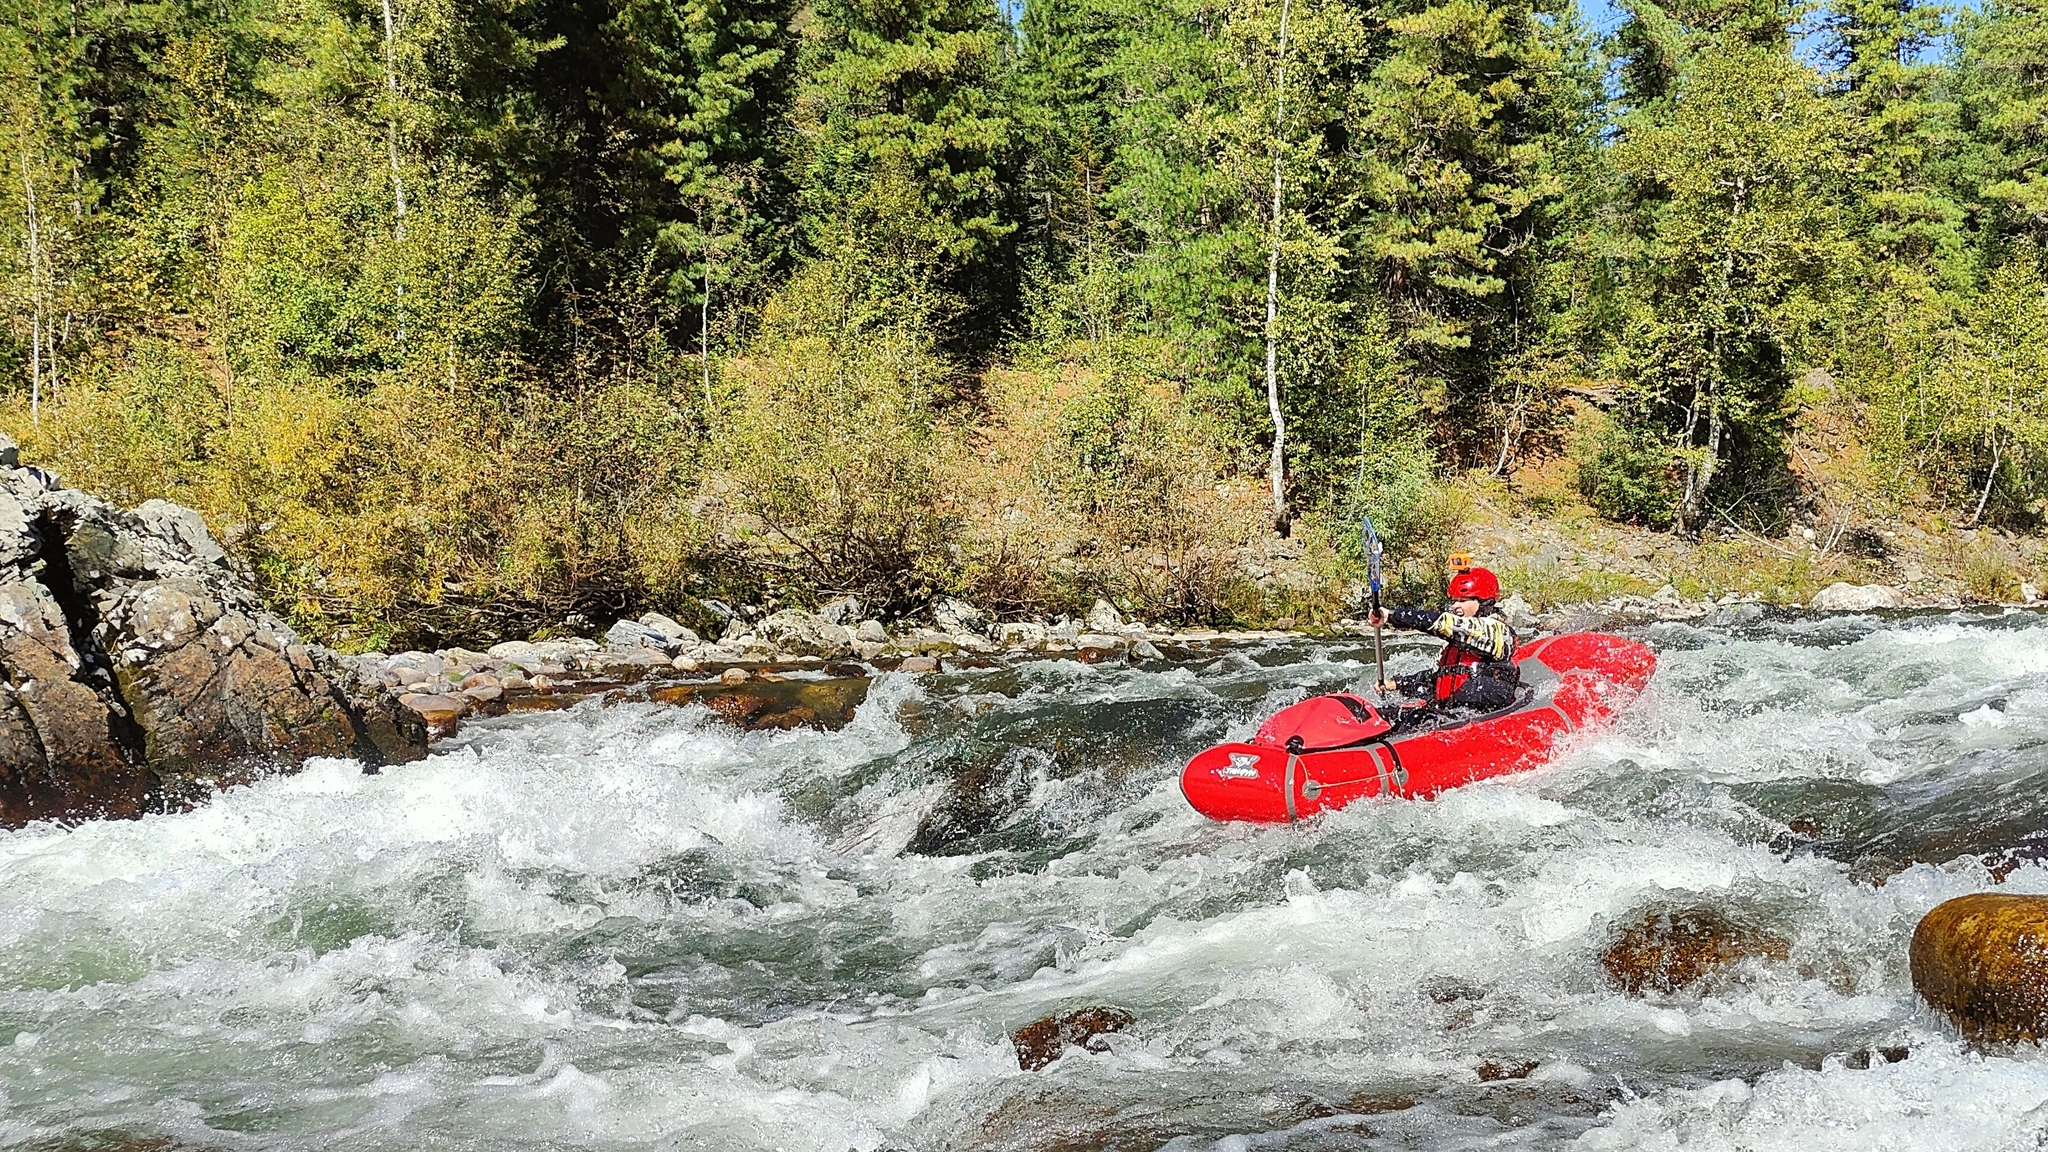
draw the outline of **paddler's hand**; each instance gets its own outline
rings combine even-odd
[[[1390,679],[1383,682],[1379,687],[1383,693],[1391,694],[1398,691],[1398,686],[1395,681]]]
[[[1369,612],[1367,618],[1369,624],[1384,626],[1388,623],[1388,611],[1383,607],[1377,610]]]

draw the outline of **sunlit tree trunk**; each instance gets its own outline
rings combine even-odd
[[[1275,529],[1281,536],[1289,535],[1291,527],[1284,491],[1285,479],[1284,449],[1286,432],[1277,367],[1278,309],[1278,276],[1282,236],[1285,72],[1291,0],[1283,0],[1279,29],[1279,48],[1276,78],[1276,107],[1273,172],[1272,228],[1268,267],[1266,307],[1266,387],[1269,412],[1274,428],[1269,470]]]
[[[405,188],[401,172],[398,141],[398,93],[395,62],[395,20],[391,0],[381,0],[385,35],[385,76],[389,105],[387,125],[388,161],[394,196],[394,238],[402,245],[405,239],[405,222],[407,211]],[[402,278],[396,288],[398,307],[398,341],[402,346],[406,337],[406,323],[404,303],[404,286]]]
[[[713,405],[711,369],[708,346],[709,332],[709,317],[712,288],[713,264],[713,251],[707,239],[705,254],[705,267],[702,302],[700,308],[700,356],[706,419],[708,424]]]
[[[1703,405],[1707,422],[1707,435],[1702,456],[1687,460],[1685,487],[1677,519],[1681,531],[1698,532],[1704,523],[1706,493],[1718,473],[1724,426],[1720,378],[1724,371],[1724,343],[1729,325],[1734,268],[1734,233],[1741,223],[1749,184],[1738,176],[1733,199],[1733,211],[1727,228],[1728,234],[1717,274],[1715,309],[1709,340],[1710,353],[1704,382],[1695,387],[1693,404],[1688,416],[1683,444],[1688,448],[1695,447],[1695,433]]]

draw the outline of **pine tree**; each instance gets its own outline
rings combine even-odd
[[[2029,240],[2037,251],[2048,245],[2048,8],[2034,0],[1999,0],[1965,23],[1962,35],[1962,87],[1969,128],[1978,145],[1973,174],[1990,217],[1989,241],[1995,263],[2002,242],[2017,238]]]
[[[1387,52],[1365,89],[1362,150],[1372,159],[1366,185],[1371,220],[1365,244],[1412,369],[1458,444],[1459,433],[1475,432],[1490,391],[1516,341],[1511,329],[1530,271],[1529,263],[1548,223],[1547,206],[1564,192],[1555,151],[1570,144],[1583,112],[1576,103],[1584,95],[1566,81],[1567,60],[1527,4],[1449,0],[1408,10],[1386,21]]]
[[[1725,36],[1694,47],[1668,95],[1632,113],[1615,148],[1615,164],[1633,182],[1645,247],[1623,290],[1640,294],[1636,329],[1625,338],[1622,366],[1632,381],[1637,410],[1675,437],[1683,478],[1675,503],[1675,520],[1684,530],[1699,530],[1730,459],[1741,460],[1751,481],[1773,472],[1799,314],[1824,296],[1849,254],[1840,211],[1854,173],[1852,157],[1840,144],[1852,131],[1810,70],[1794,61],[1783,44],[1762,48]]]
[[[984,348],[1007,327],[1016,302],[1012,236],[1017,224],[1009,184],[1017,127],[1005,104],[1003,75],[1006,34],[999,14],[988,0],[834,0],[819,7],[803,50],[797,113],[804,226],[814,250],[845,253],[844,242],[896,257],[885,281],[873,285],[877,299],[907,292],[932,316],[946,311],[942,298],[957,299],[966,311],[948,329],[959,344]],[[906,218],[900,191],[914,189],[917,220]]]
[[[1966,284],[1970,276],[1967,214],[1955,187],[1962,136],[1954,70],[1949,62],[1929,55],[1946,32],[1949,6],[1912,0],[1838,0],[1827,26],[1839,40],[1835,63],[1848,113],[1858,121],[1869,151],[1863,174],[1862,240],[1880,280],[1944,281],[1951,286]]]

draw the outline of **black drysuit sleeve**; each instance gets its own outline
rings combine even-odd
[[[1451,612],[1406,608],[1393,608],[1388,611],[1388,621],[1395,627],[1436,636],[1484,661],[1495,663],[1512,660],[1517,644],[1513,631],[1501,617],[1490,615],[1463,617]]]

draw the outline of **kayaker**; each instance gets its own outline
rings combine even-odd
[[[1382,609],[1379,623],[1437,636],[1448,642],[1435,668],[1385,681],[1381,689],[1425,702],[1401,708],[1391,720],[1397,729],[1505,709],[1514,703],[1520,675],[1513,659],[1518,643],[1514,632],[1498,611],[1499,583],[1494,574],[1481,566],[1455,571],[1446,588],[1447,605],[1442,611],[1411,608]]]

